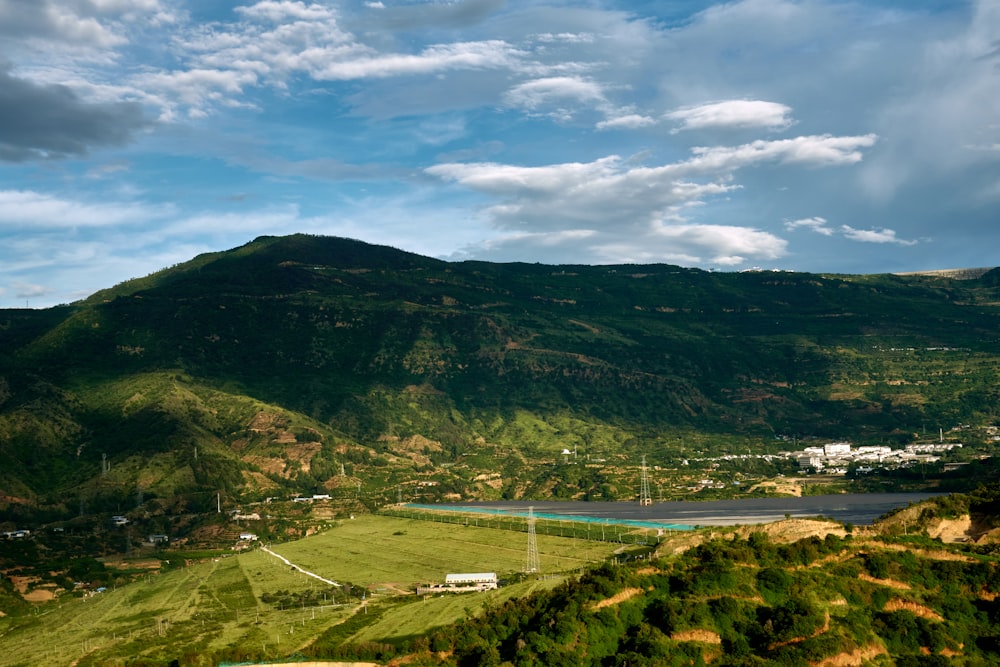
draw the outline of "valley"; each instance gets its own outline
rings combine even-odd
[[[526,619],[558,597],[591,633],[597,616],[640,656],[668,645],[674,655],[711,662],[736,655],[768,659],[803,644],[816,656],[897,654],[903,644],[885,628],[906,621],[934,640],[931,655],[969,655],[971,665],[985,652],[956,628],[937,635],[905,614],[947,625],[954,611],[918,583],[925,565],[899,573],[880,556],[898,549],[945,550],[983,570],[952,591],[976,609],[978,630],[993,638],[994,556],[1000,405],[1000,269],[927,275],[826,275],[768,271],[726,274],[663,265],[587,266],[446,262],[347,239],[296,235],[262,238],[230,251],[209,254],[55,308],[0,310],[0,529],[11,537],[0,542],[0,636],[7,648],[0,664],[194,665],[295,656],[456,664],[538,661],[546,630],[501,640],[504,609],[520,609]],[[524,575],[524,519],[447,520],[411,506],[482,502],[668,503],[879,492],[927,493],[939,497],[866,526],[815,518],[660,534],[621,524],[609,536],[542,517],[537,522],[544,577]],[[509,584],[494,593],[416,600],[415,587],[454,571],[497,572]],[[878,581],[835,598],[811,593],[802,615],[818,623],[774,632],[778,612],[793,614],[791,591],[842,587],[862,574]],[[686,583],[726,561],[765,579],[731,578],[739,596]],[[651,588],[688,596],[698,619],[667,609]],[[890,573],[920,594],[882,599]],[[824,558],[847,565],[823,580],[810,569]],[[859,604],[876,616],[850,616]]]

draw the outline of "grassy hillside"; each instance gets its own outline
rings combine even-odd
[[[651,464],[665,464],[696,442],[700,451],[771,451],[784,446],[776,437],[850,438],[860,442],[907,442],[916,434],[966,424],[977,427],[996,424],[1000,393],[1000,280],[996,269],[968,281],[938,276],[831,276],[775,272],[713,273],[670,266],[564,266],[443,262],[353,240],[300,236],[261,239],[110,288],[82,302],[44,311],[0,310],[0,456],[9,463],[0,473],[0,518],[16,524],[31,509],[67,519],[83,507],[106,512],[126,509],[130,497],[207,499],[220,492],[232,498],[326,492],[358,484],[388,494],[433,477],[438,493],[476,496],[562,493],[579,497],[628,497],[630,482],[609,468],[565,480],[549,467],[567,447],[595,460],[649,454]],[[492,486],[475,480],[500,470],[504,481]]]
[[[442,581],[447,572],[494,571],[507,578],[523,569],[526,536],[492,528],[458,527],[450,532],[437,523],[367,515],[336,525],[303,541],[271,545],[271,549],[302,568],[342,584],[338,588],[309,577],[259,549],[243,553],[221,553],[196,562],[179,560],[162,572],[141,573],[149,564],[149,556],[116,563],[121,571],[130,568],[138,573],[133,583],[109,582],[105,591],[78,598],[69,594],[31,609],[12,609],[9,616],[0,617],[0,665],[121,665],[165,665],[176,659],[187,665],[216,665],[220,659],[281,658],[306,649],[316,643],[398,640],[422,634],[537,589],[554,587],[568,571],[610,555],[616,545],[540,535],[537,541],[543,567],[550,579],[519,582],[487,595],[421,599],[413,594],[415,584]]]
[[[865,530],[816,521],[785,521],[781,526],[725,528],[668,537],[654,555],[639,546],[626,564],[612,558],[622,545],[538,534],[543,577],[521,575],[527,537],[522,532],[374,515],[343,521],[305,539],[270,546],[298,567],[292,568],[260,548],[242,553],[191,554],[158,573],[147,569],[149,556],[111,563],[120,572],[130,567],[134,574],[84,598],[69,595],[0,617],[1,665],[214,665],[220,662],[292,659],[401,661],[413,665],[614,665],[618,664],[811,665],[827,664],[996,665],[1000,638],[1000,564],[994,542],[947,544],[920,535],[922,522],[937,513],[975,508],[981,521],[996,494],[984,492],[975,497],[946,499],[913,509],[909,535],[898,534],[892,521]],[[507,584],[496,592],[438,596],[413,596],[414,585],[460,571],[497,571]],[[304,574],[309,571],[341,584],[335,587]],[[802,529],[821,533],[802,539]]]

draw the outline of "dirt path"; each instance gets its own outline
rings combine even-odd
[[[262,546],[261,550],[282,561],[297,571],[314,578],[334,587],[340,588],[341,584],[332,580],[323,577],[315,573],[308,571],[293,563],[283,556],[271,550],[267,546]]]

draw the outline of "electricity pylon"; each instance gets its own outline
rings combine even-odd
[[[640,498],[639,501],[640,506],[648,506],[652,504],[646,464],[645,454],[642,458]]]
[[[536,537],[535,524],[535,518],[533,512],[533,507],[529,507],[527,522],[528,532],[528,541],[525,573],[536,573],[540,572],[540,563]]]

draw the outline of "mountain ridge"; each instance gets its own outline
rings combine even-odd
[[[13,463],[0,479],[0,491],[69,509],[79,497],[108,507],[141,487],[147,495],[202,494],[221,488],[236,497],[249,490],[330,489],[344,463],[378,488],[457,464],[469,469],[450,484],[461,495],[496,492],[469,481],[496,466],[495,451],[515,451],[531,460],[545,460],[571,445],[601,455],[646,452],[664,459],[679,453],[670,433],[731,450],[738,440],[766,450],[778,435],[905,440],[925,424],[995,423],[1000,356],[1000,269],[970,280],[899,275],[843,276],[781,272],[715,273],[660,264],[604,266],[449,262],[349,239],[296,235],[263,238],[111,287],[74,304],[41,311],[0,310],[0,451]],[[418,435],[440,451],[402,453],[392,443]],[[250,426],[262,411],[285,423],[262,436]],[[546,487],[523,480],[502,490],[515,496]],[[596,477],[573,488],[595,492],[603,483]],[[113,460],[113,475],[100,471],[101,454]]]

